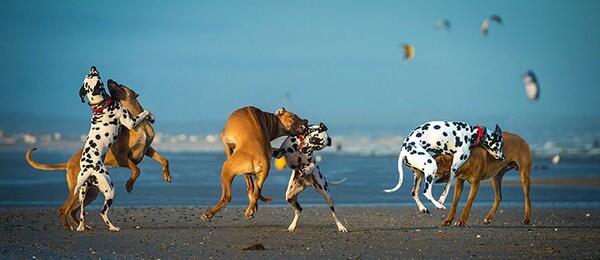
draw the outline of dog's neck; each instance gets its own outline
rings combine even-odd
[[[482,127],[478,125],[476,125],[473,129],[475,133],[474,134],[474,143],[473,141],[471,148],[476,147],[480,145],[482,140],[484,137],[486,131],[485,127]]]
[[[89,104],[93,114],[97,114],[100,113],[114,102],[110,96],[108,97],[103,99],[103,101],[102,101],[97,104]]]

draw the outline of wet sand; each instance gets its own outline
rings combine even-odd
[[[308,207],[304,209],[302,217],[295,232],[285,231],[293,216],[292,210],[286,207],[261,207],[253,220],[244,220],[244,208],[226,208],[208,222],[198,219],[206,208],[112,208],[110,214],[112,222],[123,229],[119,232],[110,232],[102,222],[98,210],[90,209],[87,219],[92,230],[81,232],[62,230],[54,208],[0,208],[1,223],[0,258],[157,258],[196,258],[201,259],[280,258],[368,258],[465,258],[470,257],[505,258],[600,258],[600,209],[532,208],[532,225],[522,225],[523,208],[505,208],[501,207],[491,225],[485,225],[482,221],[489,208],[485,207],[474,208],[467,223],[468,227],[441,227],[440,224],[447,211],[434,211],[430,214],[419,214],[415,207],[337,207],[338,216],[348,229],[348,233],[338,233],[327,207]]]

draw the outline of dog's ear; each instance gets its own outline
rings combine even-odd
[[[327,131],[328,130],[327,126],[323,123],[321,121],[320,125],[320,129],[323,131]]]
[[[502,135],[502,131],[498,125],[496,123],[495,129],[496,137],[499,141],[500,140]]]
[[[286,111],[285,108],[281,107],[283,108],[279,108],[275,113],[275,116],[279,117],[283,115],[283,113],[284,115]]]
[[[84,85],[83,83],[79,91],[79,95],[81,99],[81,102],[84,103],[85,103],[84,98],[85,94],[86,96],[86,91],[84,87],[84,86],[85,82]]]

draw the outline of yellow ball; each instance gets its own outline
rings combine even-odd
[[[276,169],[281,171],[282,170],[286,167],[286,162],[284,157],[282,157],[277,159],[276,159],[274,163]]]

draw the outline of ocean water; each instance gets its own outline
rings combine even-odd
[[[226,156],[219,152],[198,152],[196,153],[162,153],[170,162],[172,183],[168,183],[163,180],[160,164],[147,157],[140,164],[141,174],[136,183],[133,192],[129,194],[125,189],[125,184],[130,175],[129,168],[112,168],[110,172],[116,187],[116,196],[113,207],[210,207],[217,203],[221,197],[220,170]],[[335,153],[322,153],[321,169],[326,178],[334,181],[347,178],[345,182],[339,185],[331,185],[330,190],[337,206],[397,206],[417,208],[410,194],[412,186],[413,174],[405,167],[404,182],[400,190],[394,193],[384,193],[383,190],[395,186],[398,180],[397,156],[366,156]],[[54,171],[43,171],[34,169],[26,163],[24,156],[25,150],[0,151],[0,207],[60,207],[69,193],[64,170]],[[533,207],[600,208],[600,186],[588,185],[571,186],[567,185],[532,185],[530,193]],[[534,169],[531,175],[532,180],[549,179],[600,178],[600,161],[581,159],[563,160],[554,166],[545,160],[534,161]],[[264,197],[273,197],[271,204],[259,203],[259,206],[286,206],[285,193],[291,171],[287,169],[280,171],[272,168],[263,190]],[[520,183],[506,180],[519,180],[518,172],[512,171],[505,175],[505,181],[502,187],[503,197],[501,207],[523,207],[523,193]],[[40,163],[54,164],[67,161],[74,151],[41,149],[33,153],[32,157]],[[239,176],[234,179],[232,191],[232,200],[228,207],[245,207],[248,203],[244,178]],[[480,188],[474,206],[491,207],[494,197],[490,180],[485,180]],[[304,206],[326,206],[324,199],[310,187],[298,196],[300,204]],[[443,184],[434,185],[433,194],[437,199],[443,188]],[[90,206],[100,208],[103,199],[101,195]],[[433,205],[421,195],[421,199],[429,209],[434,209]],[[469,187],[467,184],[462,197],[462,204],[466,199]],[[450,195],[445,204],[448,208],[452,200]]]

